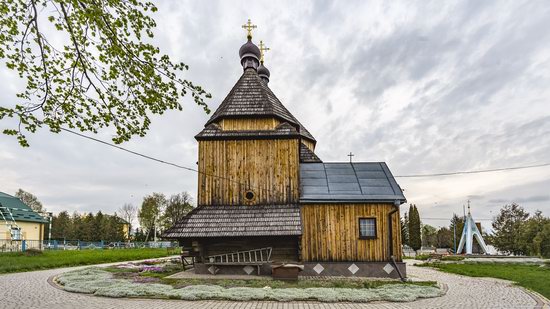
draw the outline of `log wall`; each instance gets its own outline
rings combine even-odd
[[[280,204],[297,203],[299,199],[299,149],[298,145],[299,139],[255,140],[237,140],[199,141],[199,159],[198,163],[199,175],[198,205],[235,205]],[[254,199],[250,200],[246,199],[245,194],[249,189],[254,193]]]
[[[388,224],[388,214],[393,209],[392,204],[307,204],[301,206],[303,233],[301,243],[302,261],[389,261]],[[399,212],[392,214],[393,251],[397,261],[401,261],[402,251]],[[377,237],[373,239],[359,239],[359,218],[376,218]]]

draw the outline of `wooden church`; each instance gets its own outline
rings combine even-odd
[[[239,50],[243,74],[205,125],[204,129],[195,137],[199,144],[198,165],[199,170],[197,207],[163,234],[163,238],[176,239],[196,257],[195,272],[217,274],[271,274],[272,265],[286,263],[303,265],[302,276],[354,276],[399,278],[406,275],[405,265],[402,261],[402,250],[399,206],[407,201],[385,162],[323,162],[315,153],[316,139],[285,107],[268,86],[270,73],[263,64],[263,53],[266,49],[260,41],[260,48],[252,42],[251,29],[255,27],[250,22],[242,27],[248,30],[248,40]]]

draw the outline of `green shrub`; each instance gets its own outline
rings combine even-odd
[[[25,255],[28,256],[36,256],[44,254],[42,253],[44,252],[38,249],[32,248],[25,250]]]
[[[418,260],[427,260],[431,257],[430,256],[429,254],[418,254],[420,255],[416,255],[415,259]]]
[[[465,259],[466,258],[462,256],[452,255],[446,255],[448,256],[443,256],[441,260],[446,261],[461,261]]]

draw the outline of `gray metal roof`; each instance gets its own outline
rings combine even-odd
[[[396,200],[403,204],[406,200],[401,189],[387,166],[384,162],[363,162],[359,163],[303,163],[300,165],[301,203],[326,202],[330,203],[337,202],[395,202]]]

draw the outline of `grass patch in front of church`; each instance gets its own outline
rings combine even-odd
[[[445,293],[433,282],[425,282],[403,283],[399,281],[377,280],[346,279],[326,280],[304,279],[293,282],[263,279],[199,279],[195,278],[177,279],[165,278],[181,270],[181,265],[174,260],[143,263],[127,263],[105,268],[93,267],[68,272],[60,275],[55,280],[65,291],[83,293],[109,297],[131,297],[194,300],[224,300],[245,301],[254,300],[295,301],[314,300],[324,302],[359,302],[382,301],[407,302],[422,298],[438,297]]]
[[[372,289],[388,285],[409,285],[430,286],[434,287],[438,284],[432,281],[414,282],[408,282],[404,283],[396,280],[351,279],[337,279],[319,280],[301,279],[297,281],[268,280],[266,279],[253,279],[249,280],[243,279],[198,279],[194,278],[186,279],[171,279],[165,278],[160,281],[176,288],[180,288],[195,285],[215,285],[227,288],[243,287],[258,288],[262,288],[266,287],[273,288],[296,288],[300,289],[315,288],[335,288],[358,289]]]
[[[518,285],[535,291],[541,294],[547,298],[550,298],[550,267],[537,265],[501,263],[465,263],[461,264],[451,263],[428,263],[420,266],[429,266],[445,272],[474,277],[489,277],[513,281]]]
[[[15,253],[0,253],[0,273],[10,273],[49,269],[55,268],[108,263],[123,261],[139,260],[169,256],[167,249],[155,248],[140,248],[138,249],[122,249],[104,250],[100,249],[78,250],[67,250],[45,251],[41,254],[35,255],[27,255],[23,252]]]

